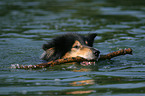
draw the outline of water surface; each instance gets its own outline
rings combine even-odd
[[[145,42],[145,0],[77,0],[18,0],[1,0],[0,3],[0,71],[0,95],[5,96],[36,96],[61,95],[104,96],[145,96]],[[36,70],[30,70],[12,69],[10,68],[11,64],[22,64],[26,65],[33,64],[37,64],[42,62],[39,58],[43,51],[41,48],[42,44],[43,44],[50,40],[54,37],[63,34],[70,32],[76,32],[85,35],[89,33],[98,33],[98,35],[95,39],[94,47],[100,50],[102,55],[104,54],[124,48],[129,48],[129,47],[133,49],[133,55],[128,55],[116,57],[110,60],[101,61],[96,63],[95,65],[84,67],[76,65],[63,66],[56,66],[52,68]]]

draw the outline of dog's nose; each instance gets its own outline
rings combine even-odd
[[[94,50],[94,55],[98,57],[99,57],[100,51],[98,50]]]

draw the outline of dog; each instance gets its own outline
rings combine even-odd
[[[65,34],[57,37],[53,39],[49,42],[47,44],[43,44],[42,49],[43,47],[44,52],[41,56],[41,59],[46,61],[50,61],[59,59],[64,58],[75,57],[79,56],[89,60],[94,59],[99,59],[99,57],[100,51],[98,49],[94,48],[93,47],[94,38],[98,35],[95,33],[89,34],[86,36],[74,33],[67,33],[69,34]]]

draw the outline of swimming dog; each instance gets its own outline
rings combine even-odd
[[[59,59],[64,58],[75,57],[79,56],[89,60],[94,59],[99,59],[99,55],[100,51],[98,49],[94,48],[93,47],[94,38],[98,35],[95,33],[89,34],[86,36],[78,34],[73,33],[69,34],[71,33],[67,34],[63,34],[65,35],[58,36],[46,44],[44,44],[42,48],[43,48],[44,52],[41,56],[41,59],[48,61],[56,60]]]

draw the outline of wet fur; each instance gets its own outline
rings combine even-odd
[[[62,58],[73,57],[79,56],[80,53],[81,55],[81,57],[87,58],[89,58],[84,56],[87,55],[92,54],[95,49],[91,46],[93,46],[94,38],[95,38],[97,34],[93,33],[94,34],[89,34],[86,36],[85,36],[78,34],[67,34],[59,36],[53,39],[49,42],[46,44],[44,44],[42,48],[43,48],[44,52],[41,57],[41,59],[48,61],[54,60]],[[76,46],[78,43],[80,47],[81,45],[81,48],[80,49],[76,48]],[[95,57],[90,55],[90,58],[95,58]]]

